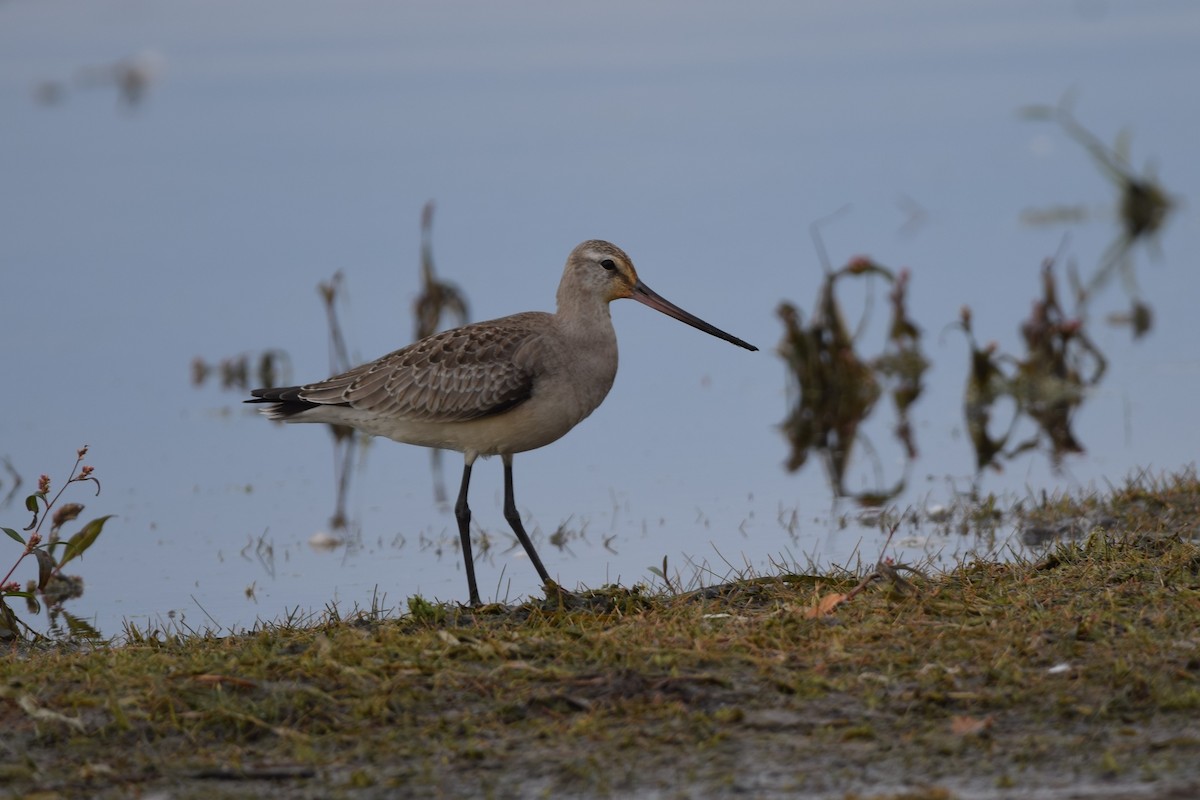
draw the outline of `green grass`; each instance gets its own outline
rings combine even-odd
[[[822,618],[805,616],[823,594],[848,591],[858,580],[844,574],[759,576],[701,593],[673,596],[615,586],[570,598],[471,610],[411,599],[409,613],[390,619],[371,613],[299,624],[273,624],[240,636],[168,636],[131,630],[122,647],[12,649],[0,666],[0,791],[17,796],[126,796],[138,791],[168,790],[172,797],[531,797],[655,795],[665,797],[824,795],[952,797],[958,792],[1120,781],[1169,787],[1200,785],[1200,482],[1188,475],[1127,486],[1104,497],[1051,499],[1026,512],[1030,525],[1073,516],[1102,517],[1108,523],[1034,561],[971,563],[922,579],[915,594],[880,582]]]

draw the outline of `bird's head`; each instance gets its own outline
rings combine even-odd
[[[631,259],[621,248],[603,240],[588,240],[577,246],[568,258],[558,296],[559,309],[597,298],[607,303],[617,299],[630,298],[705,332],[749,350],[758,350],[754,346],[715,327],[675,305],[652,290],[641,281]]]

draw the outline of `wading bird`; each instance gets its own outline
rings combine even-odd
[[[514,499],[512,465],[514,454],[539,448],[558,440],[599,406],[613,385],[618,363],[617,343],[608,303],[628,297],[721,339],[752,351],[758,349],[672,304],[642,283],[628,255],[606,241],[588,240],[576,247],[568,257],[558,290],[556,313],[526,312],[441,332],[327,380],[298,387],[253,389],[249,403],[267,403],[264,414],[274,420],[344,425],[403,443],[463,452],[465,463],[455,513],[459,529],[471,606],[480,605],[470,541],[468,491],[473,463],[479,456],[500,455],[504,466],[504,515],[545,585],[554,586],[522,524]]]

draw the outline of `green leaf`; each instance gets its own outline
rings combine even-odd
[[[11,538],[23,545],[26,544],[25,540],[16,530],[5,527],[0,529]]]
[[[33,518],[30,524],[24,530],[29,531],[34,530],[37,525],[39,517],[39,509],[38,500],[41,496],[37,494],[27,496],[25,503],[26,509],[33,514]]]
[[[40,590],[45,588],[46,584],[50,578],[56,565],[53,556],[44,549],[38,548],[33,551],[38,564],[38,574],[39,572],[37,587]]]
[[[88,523],[68,540],[65,551],[59,565],[59,570],[74,558],[83,554],[94,542],[99,535],[106,521],[116,515],[108,515],[95,519]]]

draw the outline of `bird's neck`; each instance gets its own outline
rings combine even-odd
[[[594,336],[598,333],[611,335],[613,329],[608,301],[595,296],[585,296],[559,291],[556,318],[565,331],[585,336]]]

